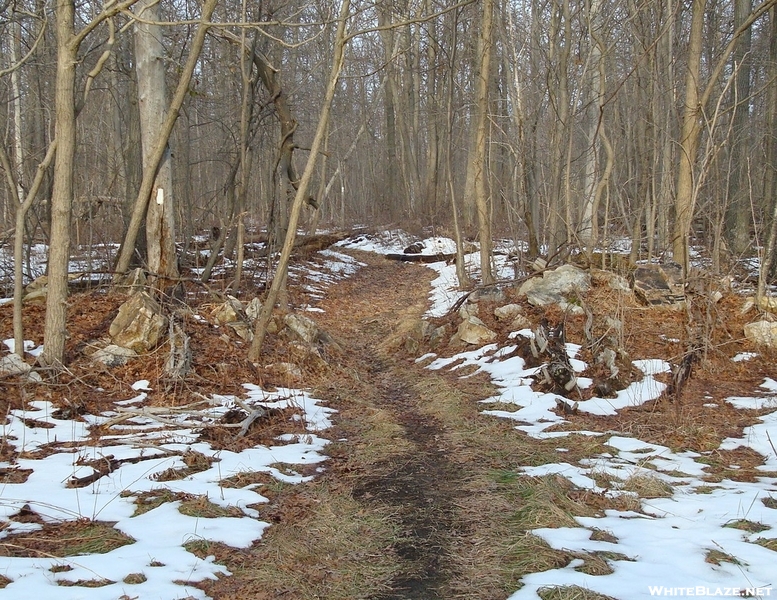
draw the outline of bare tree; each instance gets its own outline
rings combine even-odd
[[[118,276],[125,273],[129,267],[131,261],[139,231],[144,220],[152,193],[158,167],[169,150],[168,142],[182,105],[189,91],[189,86],[203,46],[207,32],[211,25],[210,20],[218,0],[206,0],[203,6],[198,28],[192,42],[187,60],[182,69],[179,81],[164,120],[158,131],[152,151],[148,153],[141,184],[124,240],[117,258],[115,270]]]
[[[159,131],[163,129],[167,108],[167,99],[165,75],[165,52],[162,41],[162,27],[160,23],[160,4],[158,0],[139,0],[135,10],[140,20],[135,25],[135,50],[140,122],[144,171],[155,172],[146,215],[146,231],[148,267],[155,282],[159,277],[159,283],[178,277],[173,181],[172,160],[169,147],[165,149],[161,161],[154,163],[154,151]]]
[[[674,260],[682,265],[686,272],[689,265],[689,252],[691,228],[698,189],[695,183],[695,168],[700,136],[703,128],[702,115],[715,89],[715,85],[740,37],[748,30],[754,22],[774,6],[777,0],[764,0],[734,31],[720,58],[710,71],[707,86],[701,86],[701,61],[703,50],[703,35],[706,0],[693,0],[691,28],[686,71],[686,86],[679,143],[680,147],[680,160],[678,168],[675,208],[675,222],[673,240],[673,250]]]
[[[474,153],[472,157],[474,184],[474,197],[479,228],[481,279],[484,286],[493,283],[494,277],[491,264],[492,256],[491,215],[487,175],[487,158],[489,107],[489,94],[493,37],[494,0],[482,0],[482,18],[480,34],[478,41],[478,69],[476,83],[476,116]]]
[[[296,230],[302,208],[308,197],[308,189],[314,173],[317,156],[326,134],[332,103],[343,66],[345,46],[348,40],[346,33],[346,26],[350,11],[350,0],[343,0],[339,12],[334,52],[326,93],[317,125],[315,136],[311,145],[310,155],[298,185],[290,213],[288,228],[274,277],[261,311],[256,321],[254,336],[249,352],[249,360],[257,361],[261,353],[269,322],[280,292],[285,283],[289,261],[296,236]]]

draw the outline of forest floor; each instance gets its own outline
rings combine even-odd
[[[404,348],[408,334],[427,310],[432,271],[420,265],[391,261],[373,253],[351,252],[364,265],[351,276],[329,287],[311,317],[334,340],[324,348],[323,361],[301,361],[305,387],[337,412],[327,433],[325,468],[304,486],[275,482],[262,488],[269,502],[258,507],[260,518],[272,524],[259,541],[244,549],[216,542],[200,550],[228,568],[232,575],[196,585],[214,599],[452,599],[486,600],[506,598],[520,586],[523,575],[567,565],[574,555],[548,546],[529,531],[554,519],[558,511],[584,516],[611,508],[626,509],[627,498],[583,491],[558,479],[530,478],[516,482],[516,468],[561,459],[558,443],[517,433],[511,421],[482,415],[478,401],[494,395],[495,386],[484,372],[465,378],[449,369],[429,370]],[[737,333],[747,318],[738,311],[743,299],[732,295],[719,303],[715,330],[709,334],[712,350],[698,366],[684,389],[682,402],[664,398],[608,416],[570,415],[576,429],[626,432],[677,451],[707,451],[756,422],[760,413],[736,410],[723,402],[724,397],[750,395],[766,377],[775,377],[774,354],[764,353],[743,364],[730,361],[731,353],[750,349]],[[69,349],[74,367],[57,385],[39,386],[53,403],[97,415],[101,401],[125,393],[127,383],[142,378],[155,382],[164,361],[158,354],[113,371],[82,367],[77,358],[91,339],[104,335],[118,305],[117,298],[93,293],[73,296]],[[239,384],[260,379],[266,384],[284,384],[248,362],[220,337],[191,321],[195,375],[184,384],[168,388],[155,402],[181,403],[189,393],[238,393]],[[659,358],[676,361],[682,356],[661,340],[685,337],[683,314],[619,302],[617,309],[625,324],[624,339],[630,358]],[[708,477],[752,481],[764,459],[755,452],[719,450],[709,465]],[[565,443],[562,460],[574,464],[605,450],[601,439],[580,435]],[[616,313],[611,294],[600,290],[585,299],[598,319]],[[24,405],[26,390],[4,381],[4,412]],[[39,335],[42,307],[27,308],[27,336]],[[269,341],[265,364],[285,358],[288,353],[281,340]],[[10,307],[1,307],[0,336],[10,337]],[[569,319],[568,338],[582,337],[583,318]],[[528,309],[532,320],[564,318],[560,313]],[[271,425],[250,441],[264,444],[278,433]],[[587,557],[586,568],[606,570],[605,560]],[[492,319],[487,322],[505,340],[509,332]],[[703,405],[716,400],[722,407],[712,415]],[[436,350],[449,356],[461,349]]]

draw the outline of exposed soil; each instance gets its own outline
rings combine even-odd
[[[319,321],[335,336],[345,351],[341,368],[362,374],[358,392],[364,401],[385,412],[387,417],[401,426],[402,446],[408,450],[369,466],[369,474],[364,474],[354,482],[353,497],[366,505],[379,504],[394,514],[400,527],[398,538],[392,549],[400,562],[398,575],[391,582],[391,590],[375,597],[381,600],[408,599],[432,599],[445,597],[446,584],[454,569],[450,563],[451,540],[462,532],[464,525],[456,514],[456,502],[463,492],[466,470],[450,456],[443,423],[422,411],[424,400],[416,388],[420,372],[396,346],[402,339],[401,330],[422,314],[426,302],[424,286],[417,285],[428,273],[404,265],[368,259],[371,263],[351,281],[343,283],[325,302],[325,317]],[[343,323],[354,329],[343,331]]]

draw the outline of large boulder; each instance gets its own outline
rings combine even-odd
[[[744,326],[744,333],[746,338],[756,344],[773,348],[777,347],[777,322],[773,322],[765,320],[761,320]]]
[[[568,296],[586,292],[591,288],[591,278],[589,273],[573,265],[562,265],[556,269],[544,272],[542,278],[534,277],[523,283],[519,289],[519,294],[527,297],[528,302],[534,306],[543,306],[566,303]]]
[[[639,265],[633,273],[633,290],[637,298],[646,305],[655,306],[659,305],[677,307],[681,305],[685,300],[684,286],[681,267],[675,263]]]
[[[160,305],[146,292],[140,292],[135,294],[119,308],[119,313],[111,324],[109,332],[114,344],[131,349],[140,354],[148,351],[156,347],[167,327],[168,319],[162,312]]]

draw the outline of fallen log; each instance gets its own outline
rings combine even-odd
[[[445,262],[454,261],[457,255],[453,254],[445,254],[441,253],[435,254],[399,254],[392,253],[384,255],[387,259],[408,262],[417,262],[425,264],[440,262]]]

